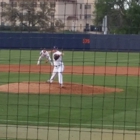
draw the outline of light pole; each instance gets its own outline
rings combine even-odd
[[[102,32],[103,30],[105,35],[106,34],[108,33],[108,28],[107,19],[107,15],[105,15],[103,19],[102,28]]]
[[[28,10],[28,31],[30,34],[30,10]]]

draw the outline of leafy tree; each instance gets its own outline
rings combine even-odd
[[[34,1],[26,1],[26,0],[24,1],[19,3],[18,7],[14,7],[10,4],[7,4],[3,9],[2,16],[5,21],[6,22],[13,27],[17,26],[18,25],[24,28],[27,28],[29,32],[32,29],[37,28],[38,30],[47,32],[50,31],[57,31],[61,30],[64,26],[64,25],[60,19],[55,19],[54,14],[55,16],[55,11],[54,7],[52,7],[51,8],[50,3],[41,3],[39,9]]]
[[[140,5],[139,5],[136,3],[132,3],[130,8],[126,11],[125,18],[125,23],[123,28],[122,28],[125,32],[127,34],[140,34]]]
[[[102,21],[105,15],[107,15],[108,19],[108,28],[110,33],[130,34],[132,33],[137,34],[140,32],[140,27],[139,23],[140,19],[140,5],[138,1],[138,0],[129,1],[127,0],[114,0],[116,1],[108,0],[99,0],[99,1],[95,3],[95,9],[96,9],[94,13],[96,16],[95,21],[94,21],[96,25],[101,25],[102,23]]]

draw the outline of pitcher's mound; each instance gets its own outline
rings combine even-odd
[[[31,82],[23,82],[21,83],[13,83],[2,85],[0,86],[0,90],[1,92],[12,93],[18,93],[35,94],[85,94],[89,95],[94,94],[99,94],[108,93],[119,92],[123,91],[122,89],[114,88],[105,87],[99,86],[92,86],[84,85],[69,83],[65,83],[64,87],[62,88],[61,89],[58,83],[49,84],[49,83]]]

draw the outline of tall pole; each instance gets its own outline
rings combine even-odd
[[[30,10],[28,10],[28,31],[30,34]]]
[[[108,33],[108,29],[107,25],[108,27],[107,19],[107,15],[105,15],[103,19],[102,28],[102,29],[104,32],[104,34],[107,34]]]

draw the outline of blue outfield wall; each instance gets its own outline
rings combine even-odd
[[[113,51],[140,51],[140,35],[91,35],[90,38],[90,49],[102,51],[110,51],[108,50]]]
[[[48,48],[52,48],[53,46],[57,46],[61,49],[74,50],[80,50],[85,48],[85,49],[89,50],[90,48],[90,44],[83,44],[82,40],[84,39],[82,38],[90,38],[90,35],[80,34],[79,35],[75,34],[48,34],[30,33],[0,33],[0,48],[5,49],[33,49]]]
[[[53,46],[57,46],[61,49],[68,50],[85,50],[104,51],[140,51],[140,35],[110,35],[82,34],[58,34],[34,33],[0,33],[0,49],[36,49],[47,48],[49,49],[53,47]]]

